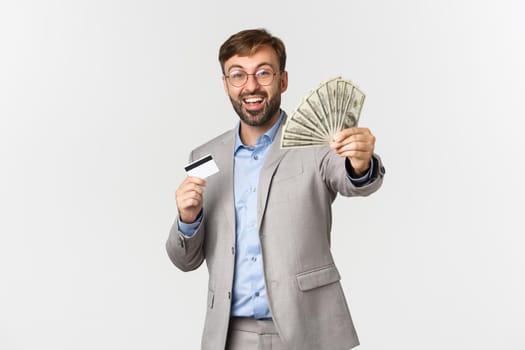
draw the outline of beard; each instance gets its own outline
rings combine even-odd
[[[280,108],[281,98],[280,94],[276,94],[273,98],[268,98],[268,93],[260,91],[256,93],[244,94],[239,97],[239,100],[234,100],[230,95],[230,100],[235,111],[243,122],[248,125],[257,127],[267,125],[271,120],[278,112]],[[257,110],[249,110],[245,109],[243,103],[243,98],[247,95],[257,95],[262,96],[266,99],[263,107]]]

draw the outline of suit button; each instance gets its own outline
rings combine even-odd
[[[261,296],[260,295],[259,292],[256,292],[255,295],[257,297]]]

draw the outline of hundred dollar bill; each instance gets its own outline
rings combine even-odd
[[[306,120],[299,118],[295,119],[291,119],[291,118],[286,121],[288,125],[286,127],[287,134],[291,134],[300,135],[306,136],[312,139],[320,139],[320,140],[324,139],[325,135],[321,134],[318,129],[314,126],[310,125]]]
[[[302,141],[286,140],[286,139],[282,141],[281,147],[284,148],[291,148],[310,147],[321,146],[326,145],[326,142]]]
[[[318,146],[325,145],[332,141],[335,134],[342,129],[357,126],[359,118],[364,103],[365,95],[354,83],[339,77],[323,81],[316,89],[309,92],[287,119],[283,128],[281,143],[281,148],[289,148]]]
[[[347,106],[343,114],[344,115],[343,124],[341,128],[347,128],[357,126],[361,110],[364,102],[365,96],[358,88],[352,85],[352,90],[351,97]]]
[[[344,115],[346,107],[349,102],[351,98],[351,90],[353,87],[352,85],[348,84],[348,82],[340,78],[337,82],[338,92],[338,105],[337,112],[336,129],[341,130],[343,127],[344,119],[345,119]]]
[[[337,120],[338,116],[337,114],[338,94],[337,83],[339,78],[329,80],[325,85],[326,92],[328,105],[328,122],[330,130],[330,134],[334,134],[337,130]]]
[[[321,132],[326,135],[330,134],[330,129],[328,125],[328,119],[329,117],[323,104],[323,100],[327,97],[323,95],[325,94],[321,94],[316,90],[309,95],[306,99],[307,105],[309,109],[317,118],[320,122],[322,128]]]

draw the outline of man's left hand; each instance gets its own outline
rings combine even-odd
[[[351,128],[343,129],[334,136],[334,140],[330,144],[331,149],[341,156],[348,158],[355,174],[358,178],[362,176],[369,170],[370,161],[374,151],[375,142],[376,138],[375,137],[368,128],[361,128],[355,127]]]

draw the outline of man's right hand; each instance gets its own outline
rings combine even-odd
[[[176,191],[176,201],[180,220],[185,223],[193,223],[202,209],[203,201],[203,194],[206,183],[203,179],[196,177],[188,176],[181,184]]]

